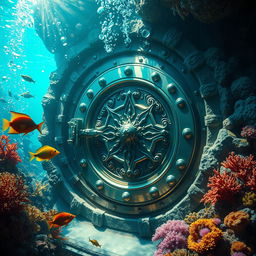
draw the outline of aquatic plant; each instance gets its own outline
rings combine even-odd
[[[239,241],[236,241],[232,243],[231,246],[230,252],[232,256],[235,254],[236,255],[240,255],[235,253],[244,253],[244,255],[251,255],[252,251],[253,250],[249,247],[243,242]]]
[[[27,187],[24,183],[23,179],[20,176],[6,172],[2,172],[4,173],[0,173],[0,213],[4,213],[8,212],[19,211],[23,209],[24,208],[24,204],[29,201],[28,199],[28,195],[29,195]]]
[[[243,127],[241,133],[241,135],[242,137],[248,139],[246,140],[256,139],[256,128],[255,126],[251,126],[247,125],[248,126]]]
[[[222,235],[222,231],[217,227],[212,219],[199,219],[191,224],[189,228],[188,245],[188,249],[189,249],[198,253],[204,253],[208,252],[212,250],[216,247],[218,241],[221,239]],[[204,234],[200,233],[201,230],[206,228],[209,229],[209,232],[205,232]]]
[[[224,218],[224,222],[225,226],[235,231],[236,232],[240,232],[248,225],[250,221],[250,217],[248,213],[244,211],[234,211],[236,212],[231,212]]]
[[[169,220],[169,221],[156,229],[154,236],[152,237],[152,241],[157,241],[155,240],[163,239],[159,244],[157,247],[157,250],[154,255],[157,256],[162,256],[162,255],[173,251],[176,249],[186,248],[187,244],[188,228],[188,226],[184,221],[180,220]]]
[[[17,144],[15,143],[10,143],[10,141],[9,137],[5,135],[1,135],[0,140],[0,161],[4,162],[8,162],[15,165],[19,162],[21,162],[21,160],[17,152]]]
[[[210,189],[203,197],[200,202],[209,203],[214,205],[219,201],[228,201],[233,200],[235,195],[242,190],[242,185],[237,181],[236,176],[231,173],[229,173],[225,171],[221,174],[219,170],[214,169],[214,174],[213,176],[209,178],[209,182],[207,185]]]
[[[252,192],[246,192],[243,197],[242,199],[243,205],[248,207],[253,208],[256,206],[256,193],[251,191]]]

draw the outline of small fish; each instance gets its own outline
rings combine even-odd
[[[49,226],[50,230],[52,227],[56,228],[66,225],[72,221],[72,220],[77,216],[69,213],[63,212],[62,212],[60,213],[59,213],[54,216],[52,221],[48,221]]]
[[[98,241],[93,239],[92,241],[89,237],[89,240],[93,245],[97,247],[101,247],[101,246],[98,242]]]
[[[45,145],[38,149],[35,153],[29,152],[30,156],[30,161],[32,161],[35,157],[37,161],[47,161],[51,159],[55,156],[59,154],[60,152],[54,148],[47,145]]]
[[[21,75],[21,76],[24,80],[28,82],[35,83],[35,82],[32,77],[31,77],[27,75]]]
[[[24,135],[36,129],[42,134],[41,129],[42,126],[44,122],[42,122],[39,124],[35,124],[33,120],[28,115],[11,111],[11,121],[6,120],[8,119],[3,119],[3,131],[7,130],[9,127],[10,129],[8,133],[11,134],[17,134],[24,133]]]
[[[9,97],[12,97],[12,93],[9,89],[8,92]]]
[[[31,92],[26,91],[28,92],[25,92],[19,95],[20,96],[21,96],[25,98],[30,98],[35,97],[29,93]]]
[[[7,102],[4,98],[0,98],[0,102],[3,103],[7,103]]]

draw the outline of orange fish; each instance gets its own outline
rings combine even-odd
[[[54,216],[52,221],[48,221],[48,222],[50,226],[49,228],[51,229],[53,227],[60,227],[66,225],[74,219],[77,216],[69,213],[63,212],[62,212],[60,213],[59,213]]]
[[[32,161],[35,157],[37,161],[42,161],[46,160],[47,161],[51,159],[55,156],[59,154],[60,152],[54,148],[50,146],[46,145],[44,146],[43,146],[36,151],[36,153],[29,152],[30,156],[30,161]]]
[[[89,237],[89,240],[93,245],[97,247],[101,247],[101,246],[98,241],[94,239],[92,241]]]
[[[41,124],[36,125],[32,119],[28,115],[11,111],[11,121],[6,120],[8,119],[3,119],[3,131],[7,130],[9,127],[10,129],[8,133],[11,134],[17,134],[24,133],[24,135],[36,129],[41,133],[41,128],[44,122],[39,123]]]

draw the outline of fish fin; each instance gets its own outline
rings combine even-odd
[[[41,152],[45,149],[51,147],[47,145],[45,145],[36,150],[36,153],[40,153]]]
[[[38,157],[37,157],[36,156],[36,160],[39,161],[43,161],[46,160]]]
[[[30,161],[32,161],[35,157],[35,153],[29,152],[30,156]]]
[[[16,112],[10,111],[11,115],[11,121],[12,121],[17,118],[22,117],[30,118],[31,120],[30,116],[29,116],[25,114]]]
[[[8,134],[18,134],[20,133],[11,127],[10,128],[8,132]]]
[[[7,130],[10,126],[10,122],[6,119],[3,119],[3,123],[2,128],[3,131]]]
[[[41,129],[44,122],[41,122],[41,123],[37,125],[37,129],[42,135]]]

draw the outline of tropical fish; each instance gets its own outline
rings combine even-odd
[[[46,160],[47,161],[51,159],[55,156],[59,154],[60,152],[54,148],[50,146],[46,145],[38,149],[35,153],[29,152],[30,156],[30,161],[32,161],[35,157],[37,161],[42,161]]]
[[[20,96],[21,96],[25,98],[30,98],[35,97],[29,93],[31,92],[26,91],[28,92],[25,92],[19,95]]]
[[[97,247],[101,247],[101,246],[98,242],[98,241],[93,239],[92,241],[89,237],[89,240],[93,245]]]
[[[31,77],[27,75],[21,75],[21,76],[25,81],[35,83],[35,82],[32,77]]]
[[[50,230],[52,227],[56,228],[66,225],[72,221],[72,220],[77,216],[70,213],[62,212],[60,213],[59,213],[54,216],[52,221],[48,221],[49,226]]]
[[[11,111],[11,121],[9,121],[5,119],[3,119],[3,131],[7,130],[9,127],[10,129],[8,133],[11,134],[17,134],[24,133],[24,135],[36,129],[41,133],[41,128],[44,122],[42,122],[39,124],[35,124],[33,120],[28,115]]]
[[[4,98],[0,98],[0,102],[3,103],[7,103],[7,102]]]

